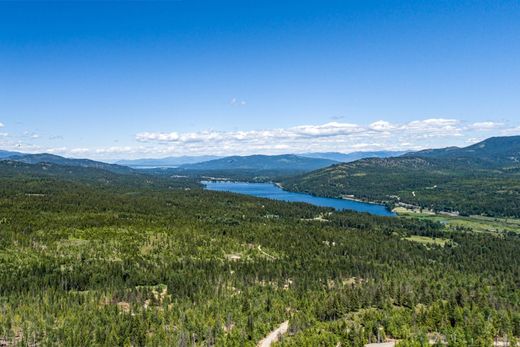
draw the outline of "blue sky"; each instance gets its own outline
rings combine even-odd
[[[489,136],[520,134],[520,2],[514,1],[214,1],[132,2],[0,2],[0,148],[33,152],[46,152],[99,159],[149,157],[189,154],[237,154],[388,149],[410,149],[468,144]]]

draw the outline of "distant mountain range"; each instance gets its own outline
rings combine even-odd
[[[316,152],[297,154],[300,156],[311,158],[316,158],[327,159],[339,162],[350,162],[365,158],[377,158],[398,157],[408,152],[402,151],[359,151],[357,152],[346,153],[334,152]]]
[[[232,156],[208,161],[199,163],[181,165],[179,169],[190,171],[215,171],[238,170],[275,171],[298,172],[305,172],[320,169],[338,163],[337,161],[327,159],[315,158],[311,158],[290,154],[285,155],[262,155],[240,156]]]
[[[412,170],[431,168],[452,169],[456,166],[466,168],[476,166],[490,168],[499,165],[513,164],[520,161],[520,143],[517,137],[491,138],[483,142],[463,148],[452,147],[408,153],[397,151],[382,151],[343,153],[335,152],[315,152],[299,154],[234,156],[225,157],[211,156],[187,156],[152,159],[120,160],[113,164],[86,159],[73,159],[51,154],[29,154],[7,151],[0,151],[0,160],[8,160],[31,164],[47,163],[59,165],[99,169],[122,174],[134,173],[134,168],[160,168],[146,173],[176,174],[196,176],[213,175],[238,178],[259,177],[263,179],[309,173],[308,176],[300,177],[304,185],[291,179],[293,189],[328,195],[337,190],[337,177],[345,177],[336,173],[347,171],[354,167],[362,167],[372,170],[388,171],[389,169]],[[171,168],[175,168],[160,172],[162,168]],[[384,183],[388,180],[382,178],[379,183]],[[343,182],[339,186],[346,186]],[[328,188],[324,192],[323,187]]]
[[[101,169],[117,173],[130,173],[132,169],[155,168],[175,168],[179,171],[199,172],[206,171],[225,173],[231,171],[248,171],[252,176],[257,172],[270,175],[282,173],[287,174],[294,174],[312,171],[342,162],[349,162],[362,157],[385,157],[402,154],[404,152],[391,152],[387,151],[375,152],[358,152],[346,154],[336,152],[324,153],[308,153],[300,155],[289,154],[283,155],[261,155],[221,157],[215,156],[184,156],[153,159],[120,160],[112,164],[88,159],[74,159],[46,153],[36,154],[31,154],[7,151],[0,151],[0,160],[8,159],[14,161],[30,164],[47,163],[66,166],[88,167]]]
[[[225,157],[219,156],[208,156],[188,156],[170,157],[153,159],[120,160],[115,162],[115,164],[127,166],[134,168],[171,168],[180,167],[189,164],[194,164],[206,162],[219,159],[230,158],[230,161],[234,163],[237,162],[232,158],[238,158],[238,156]],[[325,159],[336,162],[349,162],[364,158],[377,157],[390,157],[399,156],[407,152],[401,151],[373,151],[371,152],[354,152],[350,153],[330,152],[316,152],[297,154],[293,154],[299,157],[303,157],[317,159]],[[241,158],[253,157],[251,156],[245,156]],[[275,156],[263,156],[266,157],[277,157]]]
[[[134,168],[142,168],[146,167],[150,168],[153,167],[157,168],[164,167],[176,167],[187,164],[191,164],[203,162],[223,158],[219,156],[209,156],[188,156],[170,157],[155,159],[146,159],[124,160],[119,160],[114,164],[122,165]]]
[[[52,154],[30,154],[6,151],[0,151],[0,160],[7,160],[31,164],[49,163],[57,165],[100,169],[116,173],[132,173],[134,169],[151,168],[157,168],[157,170],[150,170],[146,173],[179,174],[194,174],[199,176],[203,173],[216,174],[223,176],[248,178],[246,177],[270,177],[303,173],[320,169],[340,162],[336,160],[330,159],[324,157],[334,157],[344,160],[348,160],[353,157],[339,153],[310,153],[305,156],[292,154],[280,155],[260,155],[223,157],[211,156],[192,156],[172,157],[155,159],[120,160],[113,164],[93,160],[68,158]],[[370,155],[387,155],[394,152],[378,152]],[[166,171],[160,171],[166,168],[173,168]],[[360,156],[357,152],[354,156]]]
[[[310,171],[325,167],[337,163],[336,161],[318,158],[310,158],[294,155],[279,155],[271,156],[267,155],[235,156],[221,158],[214,156],[196,156],[174,157],[158,159],[121,160],[114,164],[107,163],[88,159],[80,159],[68,158],[52,154],[43,153],[41,154],[30,154],[4,151],[0,151],[0,160],[6,160],[30,164],[48,163],[57,165],[100,169],[116,173],[130,173],[134,172],[134,168],[153,167],[162,168],[175,167],[174,172],[179,170],[184,171],[231,171],[236,170],[241,171],[245,170],[252,171],[294,172],[297,173]]]
[[[14,172],[43,173],[70,177],[83,176],[97,180],[114,180],[113,174],[120,174],[138,182],[155,181],[150,177],[155,177],[165,186],[173,176],[190,176],[189,180],[213,177],[262,181],[278,180],[288,190],[304,192],[316,195],[336,197],[353,197],[366,200],[384,202],[390,205],[405,204],[441,211],[460,212],[464,214],[486,214],[496,216],[520,216],[520,136],[494,137],[464,148],[451,147],[414,152],[395,157],[366,158],[371,156],[399,155],[401,152],[365,152],[348,155],[337,153],[310,153],[304,155],[268,155],[234,156],[181,165],[177,168],[142,171],[125,166],[86,159],[73,159],[51,154],[26,154],[0,150],[0,169]],[[365,158],[353,162],[339,162],[349,160],[359,155]],[[184,160],[202,160],[198,157]]]

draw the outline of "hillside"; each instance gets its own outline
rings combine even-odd
[[[392,205],[403,203],[440,211],[459,212],[463,214],[485,214],[495,216],[520,216],[520,164],[518,160],[519,155],[520,137],[507,137],[503,138],[492,138],[465,148],[450,148],[422,151],[395,158],[381,158],[367,159],[341,164],[283,180],[282,185],[289,190],[334,197],[349,196],[366,200],[382,202]]]
[[[131,173],[133,170],[129,167],[86,159],[79,159],[67,158],[60,156],[46,153],[36,154],[30,154],[18,153],[20,154],[9,156],[7,159],[28,164],[32,164],[47,163],[65,166],[92,168],[100,169],[118,173]]]
[[[508,137],[493,137],[472,145],[463,148],[455,147],[450,147],[438,149],[432,149],[411,153],[405,154],[405,156],[415,156],[427,158],[448,159],[460,159],[464,158],[478,161],[482,166],[497,167],[508,165],[516,165],[520,163],[520,136],[510,136]]]
[[[157,189],[188,188],[196,188],[200,186],[195,180],[184,178],[172,178],[164,176],[148,175],[137,172],[123,173],[123,174],[95,167],[73,166],[67,166],[46,162],[41,162],[33,164],[11,160],[0,160],[0,178],[12,178],[30,180],[36,179],[51,182],[59,181],[64,182],[72,182],[93,185],[108,188],[126,187],[127,189],[131,187],[140,188]]]
[[[22,153],[9,151],[0,150],[0,159],[2,159],[18,155],[19,155]]]
[[[334,152],[316,152],[297,154],[300,156],[311,158],[317,158],[333,160],[339,162],[350,162],[366,158],[377,158],[398,157],[408,152],[402,151],[361,151],[357,152],[346,153]]]
[[[179,168],[188,171],[235,171],[233,170],[256,171],[302,172],[306,172],[326,167],[337,163],[336,161],[318,158],[308,158],[291,154],[287,155],[272,155],[231,156],[223,158],[200,163],[183,165]]]

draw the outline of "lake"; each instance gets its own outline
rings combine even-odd
[[[368,203],[345,199],[328,198],[312,196],[308,194],[289,192],[284,190],[272,183],[254,183],[242,182],[220,181],[202,181],[201,183],[205,185],[206,189],[216,191],[223,191],[249,195],[257,197],[293,202],[302,202],[324,207],[331,207],[337,210],[351,210],[359,212],[366,212],[374,215],[385,216],[395,216],[396,214],[388,210],[384,205]]]

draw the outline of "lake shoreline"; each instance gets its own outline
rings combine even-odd
[[[397,217],[396,213],[389,209],[386,205],[362,201],[355,199],[324,197],[315,196],[310,194],[298,192],[293,192],[285,190],[281,184],[276,182],[269,182],[257,183],[241,181],[221,180],[200,181],[200,183],[204,185],[205,189],[215,191],[224,191],[274,200],[292,202],[301,202],[322,207],[329,207],[339,211],[345,210],[349,210],[361,213],[368,213],[373,215],[389,217]]]

